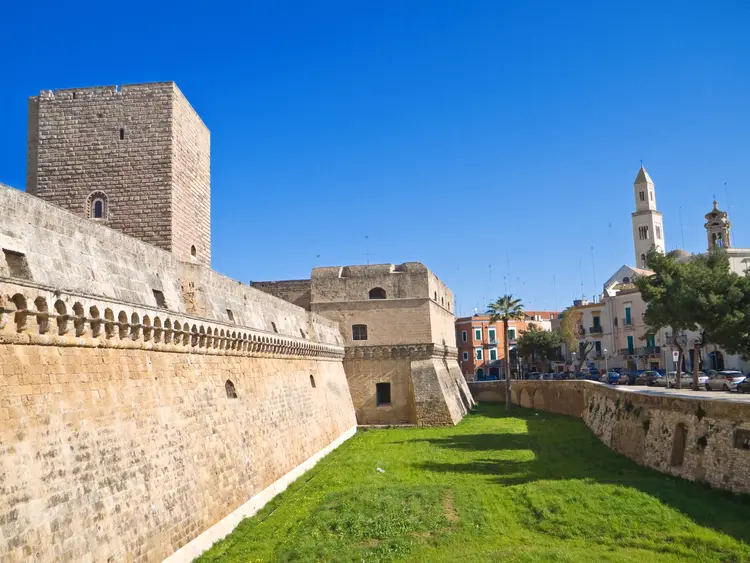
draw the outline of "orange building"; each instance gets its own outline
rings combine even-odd
[[[456,318],[456,339],[459,352],[458,357],[462,372],[468,381],[499,378],[503,377],[504,343],[503,325],[501,321],[491,324],[488,315],[476,315],[469,317]],[[528,330],[529,324],[534,324],[540,328],[547,330],[552,330],[552,321],[558,318],[560,313],[551,311],[525,311],[525,319],[517,321],[510,321],[508,329],[508,336],[510,349],[514,348],[521,332]]]

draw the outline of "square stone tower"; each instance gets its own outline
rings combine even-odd
[[[173,82],[156,83],[45,91],[29,99],[27,169],[27,191],[58,206],[174,253],[179,259],[197,261],[210,266],[210,132]]]

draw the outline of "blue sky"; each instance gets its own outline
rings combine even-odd
[[[703,215],[710,210],[714,192],[733,220],[736,245],[750,247],[750,32],[750,2],[643,2],[537,3],[421,0],[365,2],[249,2],[231,7],[220,3],[74,3],[39,1],[30,6],[15,2],[3,8],[0,87],[0,181],[23,189],[25,178],[26,98],[42,89],[169,80],[175,80],[212,132],[212,239],[214,268],[241,281],[307,277],[313,266],[417,260],[425,263],[455,291],[458,313],[469,314],[508,289],[522,298],[529,308],[562,308],[581,293],[581,271],[585,294],[592,295],[619,265],[633,262],[630,214],[633,209],[632,183],[641,159],[655,182],[668,248],[705,249]]]

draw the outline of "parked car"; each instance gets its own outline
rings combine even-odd
[[[578,372],[573,375],[573,379],[582,380],[588,379],[589,375],[589,374],[582,372]]]
[[[618,379],[617,381],[617,385],[630,385],[632,384],[631,379],[631,375],[629,374],[620,374]]]
[[[613,385],[617,384],[620,377],[619,373],[611,371],[601,376],[599,380],[601,382]]]
[[[741,382],[745,381],[746,377],[742,372],[734,370],[725,370],[717,373],[706,381],[705,386],[706,390],[717,390],[734,391]]]
[[[746,379],[737,385],[737,392],[740,393],[750,393],[750,380],[746,378]]]
[[[525,379],[530,380],[540,380],[542,374],[535,372],[531,372],[533,373],[528,373],[525,378]]]
[[[645,371],[641,373],[637,376],[633,382],[634,385],[642,385],[653,386],[658,385],[657,380],[663,379],[663,375],[653,369],[649,371]]]
[[[691,373],[687,372],[683,372],[680,376],[680,388],[683,389],[693,388],[693,377]],[[676,388],[676,371],[670,371],[666,378],[666,388]],[[699,372],[699,388],[705,387],[705,384],[709,377],[704,372]]]

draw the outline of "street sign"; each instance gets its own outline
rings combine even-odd
[[[679,351],[673,351],[673,361],[676,362],[679,360]]]

